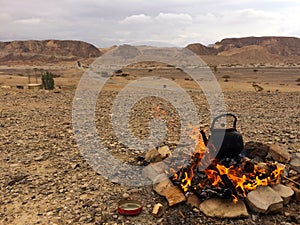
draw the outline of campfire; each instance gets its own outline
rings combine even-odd
[[[275,212],[281,209],[289,200],[294,193],[293,189],[280,184],[286,166],[274,160],[255,161],[249,157],[244,149],[243,139],[236,129],[236,124],[237,118],[232,114],[226,114],[218,117],[213,120],[210,137],[206,138],[205,131],[191,126],[190,137],[196,142],[196,147],[193,153],[178,162],[178,156],[173,157],[171,152],[167,146],[158,149],[156,154],[154,149],[150,154],[146,155],[146,160],[153,161],[143,171],[144,176],[150,178],[153,182],[154,190],[159,194],[166,197],[170,206],[186,201],[194,207],[201,209],[201,204],[205,206],[205,201],[216,199],[222,199],[218,207],[222,207],[222,201],[226,204],[230,201],[232,205],[242,205],[242,213],[228,216],[233,217],[246,216],[249,212],[261,212],[266,213]],[[234,117],[233,127],[229,128],[215,128],[215,122],[223,116]],[[217,142],[222,130],[223,130],[224,139],[219,143]],[[158,206],[156,205],[154,215],[159,213]],[[264,201],[264,195],[269,197]],[[160,160],[154,159],[159,155]],[[205,209],[201,210],[206,214]],[[217,153],[218,146],[220,150]]]
[[[181,188],[185,193],[189,192],[193,192],[202,199],[214,196],[217,196],[225,198],[232,197],[234,202],[239,201],[237,200],[245,198],[249,191],[255,190],[259,186],[266,186],[279,183],[284,167],[275,162],[255,164],[246,157],[241,157],[237,160],[232,160],[231,165],[227,167],[219,162],[227,159],[217,159],[209,160],[210,164],[207,169],[200,171],[198,169],[202,160],[209,151],[216,150],[212,143],[210,148],[206,146],[199,132],[197,143],[197,147],[193,155],[191,155],[191,159],[188,165],[175,168],[170,168],[165,174],[171,174],[171,179],[173,183],[181,187]]]

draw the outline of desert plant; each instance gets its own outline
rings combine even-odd
[[[41,77],[42,81],[43,88],[46,90],[53,90],[54,88],[54,83],[53,74],[50,72],[47,71],[43,73]]]
[[[295,82],[300,82],[300,78],[299,78],[295,80],[297,81]]]

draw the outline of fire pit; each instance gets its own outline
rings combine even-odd
[[[289,200],[294,193],[292,189],[280,184],[285,167],[284,165],[272,160],[258,162],[248,157],[247,151],[243,151],[243,140],[241,134],[237,132],[236,127],[237,117],[231,113],[217,117],[212,123],[211,136],[207,139],[204,130],[193,129],[193,137],[196,142],[196,148],[189,160],[183,160],[178,164],[178,156],[171,156],[163,161],[149,164],[144,170],[143,175],[151,179],[154,183],[153,188],[159,194],[166,197],[170,206],[192,199],[192,205],[201,209],[206,215],[205,208],[206,204],[213,199],[224,199],[220,201],[216,201],[212,204],[219,204],[231,202],[233,208],[236,203],[244,210],[241,214],[232,216],[244,216],[251,212],[267,213],[279,211]],[[216,130],[214,126],[217,120],[224,116],[234,118],[233,128],[220,129]],[[220,151],[214,158],[210,158],[208,153],[216,150],[215,143],[217,143],[221,132],[225,134],[223,142],[220,142]],[[230,146],[233,146],[233,152],[231,152]],[[206,165],[204,169],[202,162]]]

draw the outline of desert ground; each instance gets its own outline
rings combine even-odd
[[[72,126],[72,106],[77,85],[85,69],[80,68],[74,63],[44,65],[37,67],[61,75],[55,79],[56,87],[54,91],[17,89],[16,85],[26,85],[28,81],[25,69],[32,69],[32,66],[9,65],[0,65],[0,169],[0,224],[49,224],[196,224],[287,224],[300,224],[299,203],[294,199],[279,213],[269,215],[255,214],[248,218],[238,219],[226,219],[210,218],[184,204],[168,207],[166,200],[155,193],[151,186],[141,187],[131,187],[110,181],[95,171],[84,159],[77,145]],[[214,73],[222,89],[228,110],[238,116],[238,129],[242,134],[245,142],[254,141],[266,143],[281,143],[287,145],[289,153],[300,152],[300,129],[300,67],[274,66],[253,67],[249,66],[218,66]],[[111,133],[111,126],[108,121],[113,100],[117,93],[130,81],[149,74],[169,78],[181,85],[194,100],[202,123],[210,123],[208,106],[205,97],[194,82],[176,70],[168,68],[152,69],[152,70],[125,68],[124,72],[129,73],[126,77],[114,76],[97,101],[96,124],[99,131],[113,155],[134,164],[137,158],[145,153],[126,148],[119,143]],[[136,106],[133,112],[133,126],[139,136],[147,136],[148,131],[138,119],[149,116],[156,102],[152,100],[147,100]],[[131,217],[119,215],[117,211],[117,204],[124,194],[141,201],[144,209],[140,215]],[[158,218],[151,215],[153,205],[159,202],[163,204],[165,211],[162,217]],[[172,129],[162,145],[174,146],[176,142],[176,129]],[[257,93],[252,83],[258,84],[264,89]],[[167,120],[176,121],[171,110]],[[159,102],[161,108],[167,107],[166,103]],[[229,75],[225,83],[224,75]]]

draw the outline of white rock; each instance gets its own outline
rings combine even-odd
[[[277,192],[275,191],[270,187],[266,186],[267,187],[259,186],[254,190],[249,193],[248,194],[246,199],[249,205],[254,211],[262,213],[267,213],[280,211],[283,207],[283,200]]]
[[[232,199],[228,199],[212,198],[214,199],[209,199],[201,203],[199,206],[200,211],[202,211],[206,216],[222,218],[236,218],[247,217],[248,213],[245,204],[241,201],[239,201],[235,204]]]
[[[272,189],[278,193],[281,197],[283,199],[283,203],[286,204],[288,204],[291,198],[294,194],[294,192],[291,188],[286,186],[282,184],[277,184],[273,186],[272,185]]]

